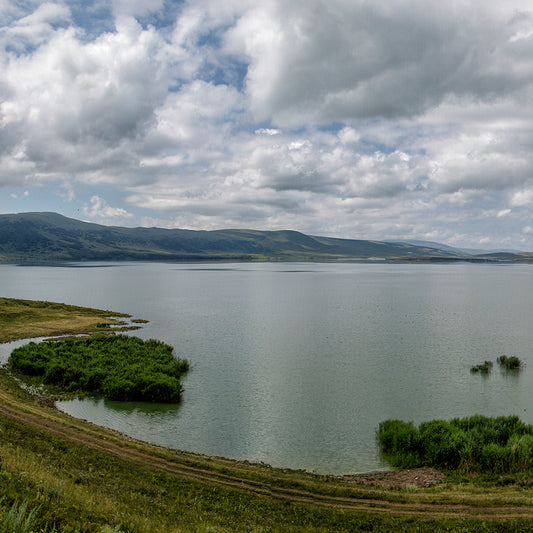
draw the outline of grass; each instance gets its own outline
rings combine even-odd
[[[168,449],[133,440],[117,433],[68,416],[54,409],[44,407],[4,369],[0,369],[0,526],[9,531],[104,533],[242,532],[417,531],[481,532],[492,531],[530,531],[533,518],[533,490],[529,470],[503,476],[494,474],[468,475],[450,472],[447,480],[427,489],[410,485],[398,488],[358,484],[342,478],[316,475]]]
[[[28,503],[24,502],[20,505],[16,502],[9,507],[4,508],[2,504],[4,499],[3,497],[0,501],[0,533],[32,533],[34,529],[38,507],[35,507],[31,510],[28,509]]]
[[[19,339],[68,334],[92,333],[108,329],[111,326],[122,326],[126,323],[120,318],[130,318],[127,314],[75,306],[67,304],[6,298],[0,297],[0,342],[7,342]]]
[[[519,513],[528,511],[533,501],[531,488],[518,488],[511,483],[503,487],[472,482],[444,483],[428,490],[409,485],[402,489],[364,487],[342,479],[315,475],[165,449],[125,438],[113,432],[38,406],[27,392],[20,388],[4,370],[0,373],[1,405],[15,407],[29,415],[41,417],[48,427],[59,425],[64,434],[56,434],[0,412],[0,492],[3,497],[0,516],[19,513],[23,518],[31,515],[31,531],[91,532],[114,531],[143,532],[214,531],[218,532],[281,531],[319,532],[338,531],[455,531],[527,530],[528,518]],[[65,437],[69,433],[85,437],[79,441]],[[146,457],[146,461],[132,460],[140,454]],[[100,445],[90,446],[91,438],[96,438]],[[456,517],[458,505],[464,517]],[[469,505],[474,511],[469,515],[465,510]]]
[[[459,482],[446,482],[428,489],[408,485],[402,489],[360,485],[338,478],[322,476],[166,449],[124,438],[116,433],[37,405],[29,393],[21,389],[3,369],[0,373],[1,404],[43,419],[47,427],[36,426],[0,412],[0,493],[3,498],[0,508],[0,521],[18,513],[24,519],[31,515],[31,531],[92,532],[115,531],[132,532],[209,532],[289,531],[308,532],[353,531],[528,531],[533,490],[508,480],[504,487],[488,480],[462,478]],[[61,428],[63,434],[52,433],[49,428],[56,425]],[[84,437],[77,440],[66,437],[69,433]],[[90,446],[93,437],[98,445]]]

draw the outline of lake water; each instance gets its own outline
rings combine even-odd
[[[151,322],[134,334],[144,338],[158,338],[174,346],[176,355],[189,359],[192,369],[184,381],[185,393],[180,407],[93,400],[61,402],[60,407],[68,413],[155,443],[180,449],[326,473],[350,473],[387,468],[376,451],[375,432],[380,421],[390,418],[419,421],[476,414],[497,415],[517,414],[525,421],[533,424],[533,299],[533,265],[446,264],[396,264],[224,263],[218,264],[88,263],[58,267],[0,265],[1,296],[56,301],[129,313]],[[503,374],[496,364],[488,377],[469,373],[470,366],[504,354],[519,356],[527,365],[521,373]],[[10,349],[4,346],[0,356],[5,362]]]

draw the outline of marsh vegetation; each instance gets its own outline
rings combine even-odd
[[[489,374],[491,372],[493,365],[492,361],[484,361],[483,363],[472,366],[470,370],[473,373]]]
[[[503,355],[497,358],[497,362],[501,369],[505,371],[512,371],[519,370],[523,367],[523,363],[518,357],[514,356],[509,356]],[[471,373],[479,373],[483,375],[488,375],[492,371],[493,365],[492,361],[485,360],[484,362],[473,366],[470,369]]]
[[[497,361],[501,368],[508,370],[519,370],[522,366],[522,362],[518,357],[514,356],[509,356],[503,355],[498,357]]]
[[[384,456],[393,466],[407,468],[422,466],[429,466],[462,472],[474,472],[511,473],[521,471],[530,471],[533,467],[533,426],[524,423],[516,416],[489,417],[476,415],[465,418],[457,418],[450,421],[436,420],[421,423],[417,428],[413,423],[399,420],[387,420],[379,424],[377,435],[380,450]]]
[[[13,351],[9,359],[9,368],[25,375],[40,378],[45,385],[54,385],[65,391],[73,393],[92,393],[101,395],[112,400],[141,401],[174,403],[180,400],[182,389],[180,378],[189,368],[188,361],[174,358],[172,347],[160,341],[154,340],[144,341],[140,338],[123,335],[106,335],[100,334],[85,338],[74,338],[36,343],[32,342]]]
[[[276,469],[266,465],[206,456],[159,447],[131,439],[42,405],[27,389],[23,389],[5,368],[0,368],[0,532],[86,532],[97,533],[126,532],[137,533],[199,531],[239,532],[260,531],[296,531],[305,532],[378,530],[385,532],[416,531],[529,531],[533,514],[533,492],[527,470],[504,476],[490,473],[464,475],[457,483],[451,470],[447,479],[431,486],[397,485],[392,488],[377,482],[363,484],[341,476],[320,476],[301,471]],[[508,425],[520,431],[521,423],[514,418]]]

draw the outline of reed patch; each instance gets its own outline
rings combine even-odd
[[[174,358],[172,346],[153,339],[145,341],[139,338],[122,335],[95,335],[88,338],[75,338],[37,343],[31,342],[12,351],[9,360],[9,368],[25,375],[39,378],[44,384],[57,386],[62,390],[72,393],[92,393],[101,395],[111,400],[130,401],[141,401],[174,403],[180,400],[182,389],[180,378],[189,368],[188,361]]]
[[[421,423],[417,428],[413,423],[399,420],[387,420],[379,424],[377,438],[380,450],[386,460],[395,467],[410,468],[424,466],[466,472],[474,472],[511,473],[531,470],[533,466],[533,426],[524,423],[516,416],[489,417],[476,415],[465,418],[457,418],[450,421],[434,420]]]

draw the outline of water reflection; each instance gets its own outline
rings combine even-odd
[[[86,398],[55,402],[57,407],[73,416],[116,430],[138,439],[171,447],[174,440],[165,429],[179,416],[181,404],[165,404],[141,402],[120,402],[107,400],[102,398],[90,397]]]
[[[180,404],[151,403],[147,402],[126,402],[114,401],[106,399],[93,399],[94,404],[102,401],[104,409],[110,409],[125,416],[132,415],[157,416],[158,418],[168,416],[176,416],[180,408]]]

